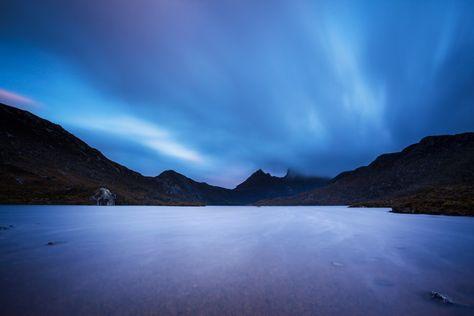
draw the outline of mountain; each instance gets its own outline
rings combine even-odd
[[[208,205],[244,205],[253,203],[263,199],[278,197],[285,197],[322,186],[326,184],[329,179],[316,177],[308,177],[288,172],[285,177],[277,177],[264,172],[260,169],[232,190],[210,185],[202,182],[197,182],[187,177],[172,170],[165,171],[155,178],[164,186],[160,187],[165,194],[172,196],[179,195],[188,201],[199,202]]]
[[[183,175],[172,170],[168,170],[163,172],[155,178],[161,191],[170,196],[180,196],[183,200],[210,205],[220,205],[238,204],[234,197],[232,190],[210,185],[203,182],[197,182]]]
[[[109,189],[116,198],[116,204],[167,205],[239,205],[255,203],[259,205],[332,205],[377,206],[392,207],[394,211],[399,212],[465,215],[474,215],[474,133],[427,137],[397,153],[381,155],[369,165],[340,174],[331,180],[315,177],[306,177],[290,171],[283,177],[277,177],[259,170],[232,190],[197,182],[170,169],[155,177],[144,176],[108,159],[101,153],[59,126],[23,110],[0,104],[0,203],[33,204],[94,204],[92,197],[102,187]]]
[[[278,197],[286,197],[326,185],[329,179],[318,177],[308,177],[301,175],[289,170],[284,177],[279,177],[273,176],[259,169],[243,182],[236,187],[233,191],[239,201],[246,203],[252,203],[262,199],[268,199]]]
[[[42,204],[92,204],[91,197],[99,187],[105,186],[118,196],[117,203],[122,204],[179,204],[184,201],[179,201],[161,191],[156,189],[156,180],[146,177],[108,159],[102,154],[59,126],[25,111],[2,104],[0,105],[0,203]]]
[[[287,198],[281,198],[259,201],[260,205],[335,205],[380,206],[393,207],[394,211],[416,213],[429,213],[474,214],[474,168],[474,133],[465,133],[454,135],[432,136],[423,138],[420,142],[407,147],[400,152],[381,155],[370,164],[352,171],[344,172],[332,179],[327,186],[306,192]]]
[[[318,178],[291,177],[278,178],[266,174],[272,181],[259,181],[253,176],[233,190],[223,188],[195,181],[170,169],[155,177],[144,176],[108,159],[101,153],[59,126],[30,113],[4,104],[0,104],[0,204],[94,204],[93,197],[101,186],[115,194],[117,204],[164,205],[236,205],[252,203],[262,199],[293,194],[321,185],[326,180]]]

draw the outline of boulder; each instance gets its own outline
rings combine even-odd
[[[111,206],[115,205],[116,197],[116,195],[114,194],[108,189],[104,187],[100,187],[96,192],[93,197],[93,198],[96,202],[98,206]]]

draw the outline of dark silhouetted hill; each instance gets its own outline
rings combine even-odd
[[[266,199],[278,197],[285,197],[293,195],[316,188],[322,187],[328,183],[329,179],[318,177],[309,177],[297,174],[289,170],[284,177],[273,176],[259,169],[243,182],[236,187],[233,191],[237,195],[239,200],[245,203],[252,203],[262,199]]]
[[[474,133],[462,133],[464,134],[425,137],[419,143],[409,146],[400,152],[381,155],[367,166],[339,174],[327,186],[287,198],[280,198],[257,202],[262,205],[340,205],[377,206],[393,207],[394,211],[403,212],[427,213],[474,214],[474,189]]]
[[[321,179],[295,177],[290,179],[274,177],[266,174],[271,180],[253,181],[254,176],[233,190],[223,188],[195,181],[171,170],[166,171],[155,177],[146,177],[106,158],[103,154],[59,126],[30,113],[4,104],[0,105],[0,204],[94,204],[92,197],[100,187],[106,187],[117,196],[116,204],[167,205],[235,205],[252,203],[262,199],[293,194],[315,187],[325,181]]]

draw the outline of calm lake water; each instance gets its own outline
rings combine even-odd
[[[0,232],[0,315],[164,315],[189,314],[214,315],[276,315],[283,314],[306,315],[474,315],[474,218],[419,215],[390,214],[387,209],[350,209],[343,207],[105,207],[79,206],[0,206],[0,226],[15,226]],[[433,290],[448,295],[456,304],[448,305],[432,300],[429,292]]]

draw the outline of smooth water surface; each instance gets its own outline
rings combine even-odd
[[[233,315],[278,314],[312,315],[472,315],[474,302],[474,218],[419,215],[390,214],[387,209],[353,209],[341,207],[155,207],[31,206],[0,206],[0,226],[14,225],[0,232],[0,315],[165,315],[170,314]],[[448,295],[456,304],[448,305],[429,299],[432,289]]]

